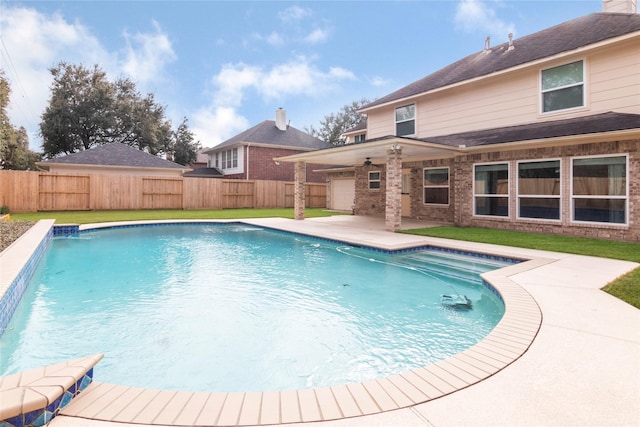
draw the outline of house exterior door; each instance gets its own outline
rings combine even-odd
[[[411,169],[403,169],[402,174],[402,186],[401,193],[402,191],[401,210],[401,215],[404,217],[410,217],[411,215],[411,178]]]

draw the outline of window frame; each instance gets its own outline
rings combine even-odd
[[[380,190],[381,184],[381,171],[368,171],[368,189],[377,191]],[[377,179],[372,179],[372,174],[376,174],[378,175]],[[377,187],[372,187],[372,183],[377,183]]]
[[[237,169],[239,164],[238,147],[234,147],[226,150],[221,151],[220,155],[221,161],[221,170],[226,171],[233,169]]]
[[[563,195],[562,180],[564,172],[561,158],[549,158],[545,159],[534,159],[520,160],[516,162],[516,174],[515,178],[516,182],[516,218],[519,220],[524,220],[547,221],[557,223],[562,221],[562,199]],[[520,194],[520,164],[541,163],[546,162],[558,162],[559,174],[558,181],[559,191],[559,195],[549,194]],[[532,198],[548,199],[552,198],[558,200],[558,219],[548,218],[544,218],[521,216],[521,199],[525,198],[531,199]]]
[[[472,194],[473,198],[472,205],[472,216],[477,217],[499,219],[509,219],[511,216],[510,210],[511,206],[511,181],[512,177],[511,168],[511,163],[508,161],[499,161],[497,162],[477,163],[473,164],[472,187]],[[486,193],[478,194],[476,186],[476,171],[478,166],[490,166],[493,165],[507,165],[507,194],[497,194]],[[477,197],[483,197],[500,199],[501,198],[506,199],[507,203],[507,215],[499,215],[477,214]]]
[[[630,177],[629,153],[617,153],[615,154],[588,155],[582,156],[575,156],[570,158],[570,174],[569,178],[570,186],[569,195],[570,217],[571,223],[579,224],[583,225],[586,224],[613,227],[629,227]],[[622,157],[625,159],[625,190],[625,196],[609,195],[578,195],[574,194],[574,164],[575,160],[590,159],[598,159],[615,158]],[[624,200],[624,222],[607,222],[580,220],[575,220],[575,201],[585,199],[598,200]]]
[[[422,190],[423,205],[428,206],[442,206],[440,207],[450,206],[451,196],[451,185],[450,166],[440,166],[438,167],[424,167],[422,173],[422,182],[423,192]],[[425,172],[428,170],[446,170],[447,174],[447,185],[425,185]],[[427,202],[425,196],[427,188],[447,188],[447,204],[439,203],[431,203]]]
[[[394,110],[394,135],[403,137],[410,136],[415,136],[417,127],[417,105],[414,103],[398,106]],[[402,120],[398,120],[397,114],[399,110],[407,107],[413,107],[413,117],[409,119]],[[408,123],[413,121],[413,133],[408,133],[400,135],[398,131],[398,124],[404,124]]]
[[[539,86],[540,112],[541,115],[547,115],[560,113],[587,108],[587,61],[583,58],[573,61],[563,63],[549,67],[540,70],[538,82]],[[572,64],[582,62],[582,80],[580,83],[576,83],[555,87],[551,89],[543,89],[543,75],[545,71],[553,70],[553,69]],[[582,105],[545,111],[544,98],[545,93],[549,93],[578,86],[582,86]]]
[[[354,143],[363,142],[366,140],[366,133],[360,133],[362,134],[357,134],[353,136],[353,141]]]

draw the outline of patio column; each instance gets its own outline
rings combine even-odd
[[[387,152],[386,175],[386,194],[385,217],[385,222],[386,230],[395,232],[399,230],[401,226],[401,205],[402,197],[401,193],[402,187],[402,151],[401,147],[397,145],[393,145]]]
[[[294,219],[299,220],[303,220],[305,211],[305,180],[306,164],[303,162],[296,162],[294,166],[295,187],[294,190]]]

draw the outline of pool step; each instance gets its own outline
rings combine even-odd
[[[402,255],[403,256],[397,260],[402,264],[429,272],[453,276],[463,279],[477,281],[480,274],[510,265],[510,262],[492,259],[482,258],[476,256],[433,250],[425,250]]]

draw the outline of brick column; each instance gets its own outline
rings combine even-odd
[[[294,169],[295,184],[294,195],[294,218],[297,220],[303,220],[305,211],[305,194],[306,190],[305,181],[306,164],[303,162],[296,162]]]
[[[399,230],[401,226],[401,206],[402,198],[401,194],[402,186],[402,166],[401,147],[387,149],[386,178],[386,192],[385,215],[385,222],[386,230],[395,232]]]

